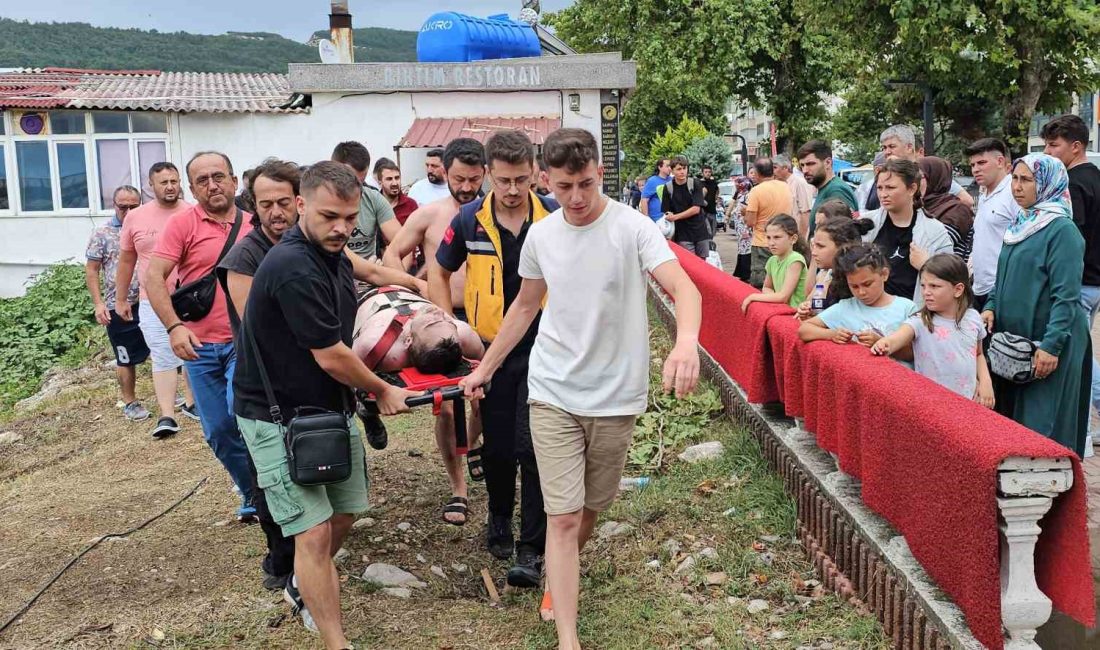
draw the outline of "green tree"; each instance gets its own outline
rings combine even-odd
[[[821,94],[833,91],[844,68],[837,63],[842,53],[824,27],[827,23],[814,18],[812,3],[818,0],[684,0],[676,3],[657,0],[577,0],[573,5],[547,18],[561,38],[581,52],[618,51],[638,64],[637,89],[623,112],[624,148],[633,161],[648,151],[651,139],[685,113],[716,133],[724,133],[728,126],[725,111],[731,98],[768,111],[776,121],[782,142],[795,141],[820,128],[825,115]]]
[[[951,111],[954,135],[964,137],[979,133],[996,120],[996,112],[1003,118],[1003,132],[1016,152],[1025,150],[1031,118],[1038,111],[1066,110],[1074,93],[1090,92],[1100,86],[1100,75],[1095,48],[1100,39],[1100,8],[1094,0],[1016,0],[1009,2],[994,0],[816,0],[820,18],[836,26],[846,46],[852,49],[878,79],[904,79],[926,84],[935,92],[938,111]],[[882,56],[883,44],[889,44],[889,56]]]
[[[670,126],[666,128],[664,133],[654,138],[649,150],[648,160],[651,165],[659,158],[668,158],[678,155],[684,155],[689,148],[698,141],[707,137],[709,133],[703,124],[684,115],[679,123],[675,128]]]
[[[734,168],[733,159],[734,152],[732,146],[720,136],[709,134],[704,137],[696,140],[684,150],[684,154],[691,163],[691,169],[693,173],[701,172],[703,166],[710,166],[716,178],[723,179],[728,177]]]

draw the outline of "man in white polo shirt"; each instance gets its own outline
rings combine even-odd
[[[1003,244],[1004,233],[1020,209],[1013,197],[1011,189],[1011,178],[1008,172],[1008,149],[1002,141],[991,138],[977,140],[965,149],[976,182],[981,188],[975,217],[973,244],[970,260],[973,276],[973,290],[976,302],[975,308],[981,311],[995,285],[998,258]]]
[[[693,391],[700,373],[697,343],[701,317],[701,295],[681,267],[655,223],[622,204],[601,195],[603,170],[595,137],[582,129],[561,129],[548,136],[543,149],[551,189],[563,207],[531,226],[518,265],[523,284],[480,366],[463,381],[468,396],[475,399],[538,314],[544,299],[548,298],[531,356],[528,376],[531,430],[547,518],[546,561],[547,593],[542,606],[544,617],[554,616],[561,650],[578,649],[577,622],[580,550],[591,535],[598,515],[614,501],[631,441],[635,420],[647,407],[649,367],[649,337],[646,298],[646,273],[650,274],[676,301],[677,341],[664,365],[663,384],[679,397]]]

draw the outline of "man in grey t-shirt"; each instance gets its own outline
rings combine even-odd
[[[380,234],[384,243],[393,241],[400,229],[400,224],[396,220],[393,208],[377,189],[364,185],[361,191],[358,224],[348,241],[348,248],[363,258],[370,259],[379,256],[378,238]],[[362,184],[366,181],[370,167],[370,155],[365,146],[357,142],[349,141],[338,144],[334,149],[331,159],[344,164],[351,168]]]

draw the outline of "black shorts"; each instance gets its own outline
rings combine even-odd
[[[108,311],[111,319],[106,328],[108,337],[115,355],[117,365],[123,367],[135,366],[141,364],[149,357],[150,353],[139,326],[139,315],[138,304],[133,304],[131,310],[133,321],[125,321],[113,310]]]

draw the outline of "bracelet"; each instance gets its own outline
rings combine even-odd
[[[174,329],[183,325],[183,321],[177,321],[176,323],[170,326],[166,329],[166,333],[171,333]]]

